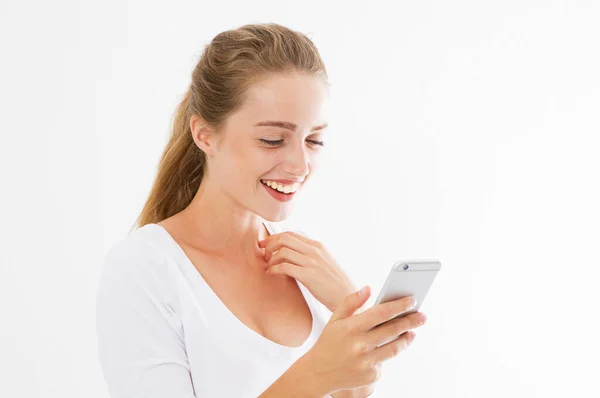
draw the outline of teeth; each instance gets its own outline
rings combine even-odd
[[[294,192],[298,189],[299,183],[295,183],[288,185],[283,185],[279,183],[273,181],[265,180],[261,180],[262,183],[266,185],[283,193],[289,193]]]

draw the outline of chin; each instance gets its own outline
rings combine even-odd
[[[286,210],[288,211],[283,211],[269,212],[269,211],[262,213],[263,214],[259,213],[257,214],[262,217],[265,220],[269,222],[280,222],[284,221],[289,218],[289,217],[291,213],[291,209]]]

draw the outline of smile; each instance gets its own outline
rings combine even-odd
[[[268,180],[261,180],[261,185],[267,190],[269,194],[277,200],[282,202],[286,202],[291,200],[295,195],[298,189],[300,184],[296,183],[289,185],[282,185],[278,183],[272,182]]]

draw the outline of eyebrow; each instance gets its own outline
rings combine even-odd
[[[271,126],[284,128],[289,130],[294,131],[296,130],[297,126],[296,124],[290,122],[280,121],[264,121],[257,123],[253,126],[257,127],[264,126]],[[322,125],[311,128],[311,132],[314,131],[323,129],[327,127],[328,123],[327,122],[323,124]]]

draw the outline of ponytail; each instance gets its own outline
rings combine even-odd
[[[178,213],[189,205],[201,183],[204,174],[205,154],[196,145],[192,137],[190,128],[191,106],[191,100],[192,92],[190,87],[174,113],[171,135],[161,157],[158,167],[158,173],[153,185],[149,196],[138,218],[132,228],[138,228],[150,223],[157,223]]]

